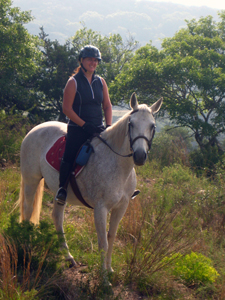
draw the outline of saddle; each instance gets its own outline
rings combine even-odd
[[[81,202],[86,206],[90,208],[92,208],[83,198],[77,185],[76,178],[82,171],[87,163],[90,156],[93,151],[93,149],[90,143],[86,142],[80,149],[75,160],[74,169],[73,167],[72,173],[70,177],[70,183],[74,193]],[[63,136],[58,139],[48,151],[46,155],[46,160],[49,165],[53,168],[59,172],[60,171],[60,167],[61,161],[62,160],[65,149],[66,140],[66,136]]]

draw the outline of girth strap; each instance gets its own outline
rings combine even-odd
[[[76,181],[75,175],[72,172],[72,176],[70,176],[70,180],[71,186],[73,190],[74,193],[82,204],[87,207],[92,209],[94,208],[90,206],[84,199],[80,191]]]
[[[90,206],[84,199],[77,184],[76,178],[74,172],[72,172],[70,176],[70,183],[74,193],[80,202],[85,206],[92,209],[94,208]],[[76,160],[83,145],[82,145],[76,156],[73,166],[72,170],[75,170],[76,164]]]

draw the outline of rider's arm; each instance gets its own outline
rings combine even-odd
[[[63,112],[71,121],[82,127],[83,126],[85,122],[74,112],[73,108],[72,108],[76,92],[76,86],[75,81],[73,77],[70,77],[70,78],[67,83],[64,90],[63,101],[63,106],[62,104]]]
[[[108,88],[106,83],[104,79],[102,78],[101,78],[103,85],[103,109],[105,117],[106,125],[112,125],[112,105],[109,97]]]

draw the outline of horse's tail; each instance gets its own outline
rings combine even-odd
[[[37,188],[36,191],[34,199],[33,208],[32,214],[30,220],[32,223],[37,224],[39,223],[41,209],[42,205],[42,201],[44,188],[44,178],[42,178],[39,183]],[[24,219],[25,221],[24,212],[24,181],[22,176],[21,175],[20,193],[18,203],[20,206],[20,221],[21,223]]]

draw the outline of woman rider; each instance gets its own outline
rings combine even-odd
[[[91,45],[87,45],[80,51],[79,60],[80,65],[77,69],[74,76],[70,77],[64,89],[63,102],[63,112],[69,119],[66,142],[65,152],[60,166],[59,185],[59,189],[55,198],[58,204],[65,205],[67,194],[66,187],[66,183],[71,171],[76,155],[82,144],[95,134],[101,132],[105,129],[103,122],[102,110],[103,108],[105,118],[106,128],[112,124],[112,108],[107,85],[104,79],[96,75],[95,74],[96,67],[101,60],[101,54],[98,48]]]

